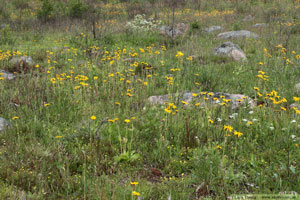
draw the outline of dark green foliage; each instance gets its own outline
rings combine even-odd
[[[84,14],[85,14],[88,9],[88,8],[82,1],[78,0],[74,1],[72,1],[70,5],[69,12],[69,16],[73,17],[74,18],[82,18]]]
[[[53,11],[53,7],[52,3],[48,0],[43,0],[42,5],[42,7],[38,10],[37,15],[38,19],[39,19],[45,22],[51,17]]]

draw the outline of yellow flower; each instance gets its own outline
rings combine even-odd
[[[214,121],[209,119],[208,121],[211,125],[212,123],[213,125]]]
[[[125,119],[124,122],[126,123],[130,123],[130,119]]]
[[[44,103],[44,107],[46,107],[50,106],[50,103],[46,103],[45,105]]]
[[[192,93],[193,98],[194,97],[197,97],[197,93]]]
[[[188,105],[188,103],[184,101],[182,101],[180,102],[186,105]]]
[[[194,57],[190,56],[186,58],[186,60],[191,61],[194,59],[192,58]]]
[[[263,65],[263,62],[259,62],[259,65]]]
[[[169,113],[173,112],[168,108],[164,109],[165,112]]]
[[[176,55],[177,58],[179,58],[183,56],[184,54],[180,51],[178,51]]]
[[[258,91],[261,90],[257,87],[253,87],[254,90]]]
[[[135,196],[140,196],[140,193],[135,191],[132,191],[132,194]]]
[[[293,97],[293,100],[296,101],[300,101],[300,97]]]
[[[130,182],[131,185],[136,185],[140,183],[137,182]]]
[[[252,125],[254,123],[252,121],[248,121],[248,125]]]
[[[227,131],[232,132],[233,129],[234,128],[228,125],[224,125],[224,130]]]
[[[34,66],[37,68],[41,67],[37,64],[37,65]]]
[[[94,76],[94,80],[97,80],[98,78],[98,76]]]
[[[131,120],[135,120],[137,118],[135,117],[131,117]]]
[[[115,102],[115,105],[120,105],[120,102]]]
[[[236,131],[234,131],[234,135],[238,136],[236,137],[240,137],[244,134],[243,133]]]
[[[288,110],[284,107],[282,107],[280,108],[284,111]]]
[[[96,120],[96,116],[91,116],[90,119],[92,120]]]
[[[12,120],[19,119],[19,117],[17,116],[15,116],[11,118],[14,119]]]
[[[214,94],[211,92],[206,95],[210,96],[213,96]]]
[[[217,145],[216,147],[217,149],[221,149],[223,148],[219,145]]]
[[[63,137],[61,136],[55,136],[55,138],[59,139]]]

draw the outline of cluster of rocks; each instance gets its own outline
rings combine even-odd
[[[11,59],[9,62],[12,66],[17,65],[23,64],[26,63],[28,65],[33,65],[33,59],[29,56],[22,56],[20,57]],[[0,78],[2,78],[8,80],[12,80],[16,78],[16,75],[14,74],[1,69],[0,70]],[[10,122],[5,119],[0,117],[0,132],[3,131],[10,126]]]

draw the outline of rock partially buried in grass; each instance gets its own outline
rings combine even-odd
[[[298,83],[295,85],[295,89],[297,93],[300,92],[300,83]]]
[[[266,27],[269,25],[265,23],[258,23],[254,25],[253,26],[253,27],[258,28]]]
[[[259,36],[255,33],[245,30],[239,30],[241,31],[236,31],[224,32],[217,35],[218,38],[225,39],[231,39],[246,38],[250,38],[257,39]]]
[[[16,78],[16,77],[13,73],[7,72],[3,70],[0,69],[0,77],[4,78],[5,79],[12,80]]]
[[[6,129],[10,124],[8,121],[3,118],[0,117],[0,131],[2,131]]]
[[[180,24],[176,24],[174,27],[166,26],[162,26],[158,28],[159,32],[164,35],[170,37],[174,39],[175,38],[179,36],[183,35],[187,32],[189,27],[188,25],[183,23],[178,23]]]
[[[14,65],[20,63],[28,63],[26,64],[31,65],[33,64],[33,60],[32,57],[28,56],[22,56],[20,57],[11,59],[10,62],[10,63]]]
[[[203,107],[208,105],[223,106],[228,106],[232,109],[235,109],[241,106],[245,106],[254,107],[255,105],[255,101],[250,98],[244,95],[238,94],[221,93],[219,92],[215,93],[211,92],[202,92],[194,93],[190,92],[186,92],[184,93],[180,93],[167,95],[151,96],[148,99],[149,103],[153,105],[162,104],[164,104],[170,102],[176,102],[180,103],[180,102],[184,101],[186,106],[193,105],[201,106]]]
[[[204,29],[205,32],[210,33],[224,29],[220,26],[211,26],[209,27]]]
[[[220,56],[224,56],[229,57],[236,61],[246,61],[247,63],[247,58],[245,54],[241,48],[237,45],[231,42],[225,42],[215,49],[213,53],[216,55]]]

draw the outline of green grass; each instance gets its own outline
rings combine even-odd
[[[192,12],[176,13],[176,21],[192,24],[197,20],[201,28],[213,25],[222,25],[225,31],[237,29],[251,30],[259,34],[259,39],[232,40],[247,54],[248,62],[234,62],[230,59],[214,56],[212,51],[226,40],[216,39],[216,34],[205,34],[199,29],[190,29],[186,35],[172,40],[157,33],[129,33],[123,27],[127,19],[116,18],[116,25],[108,24],[108,29],[99,29],[98,39],[93,39],[91,33],[77,20],[75,26],[58,27],[48,24],[39,29],[28,29],[16,26],[0,32],[6,39],[2,41],[0,36],[2,58],[0,62],[0,68],[12,72],[16,67],[8,61],[21,55],[31,55],[35,63],[29,67],[29,71],[19,73],[14,81],[0,80],[0,116],[11,121],[11,127],[0,133],[0,199],[16,199],[23,195],[30,199],[139,199],[131,193],[136,190],[143,199],[190,199],[202,198],[223,199],[234,194],[277,194],[281,192],[300,192],[299,150],[299,117],[296,110],[289,107],[299,95],[294,87],[299,81],[299,36],[293,28],[300,22],[291,20],[297,16],[298,3],[290,1],[252,2],[239,1],[237,6],[224,0],[218,3],[218,11],[234,10],[232,14],[214,14],[212,3],[202,3],[203,15],[196,17]],[[175,104],[152,105],[147,101],[150,96],[186,92],[220,92],[246,95],[254,99],[256,103],[264,101],[263,107],[243,107],[233,110],[225,106],[214,107],[209,104],[203,107],[197,106],[197,98],[188,106],[173,97],[169,103]],[[270,26],[260,29],[252,28],[253,23],[268,22]],[[164,23],[170,20],[163,9],[157,14]],[[255,15],[255,22],[243,22],[243,17],[249,14]],[[277,24],[283,22],[294,22],[291,26]],[[281,19],[274,18],[279,17],[275,8],[281,9]],[[228,125],[234,128],[232,132],[223,129]],[[277,44],[282,44],[286,49],[285,53]],[[202,184],[206,186],[196,192],[197,187]],[[184,53],[182,57],[176,57],[179,51]],[[265,81],[257,75],[267,75]],[[192,8],[193,4],[187,4],[185,8]],[[254,87],[260,88],[258,94]],[[9,11],[14,11],[12,4]],[[138,181],[137,185],[130,184]],[[193,57],[191,61],[186,58]]]

